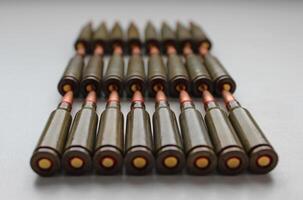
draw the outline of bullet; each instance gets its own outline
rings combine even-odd
[[[203,64],[201,60],[197,55],[191,54],[186,57],[186,65],[192,84],[193,91],[193,95],[197,97],[201,97],[202,95],[202,88],[200,87],[205,87],[205,85],[210,92],[214,91],[213,90],[213,87],[212,80],[207,70],[205,65]]]
[[[89,92],[93,90],[96,91],[97,95],[100,96],[101,94],[101,84],[103,73],[103,66],[104,64],[102,56],[94,54],[94,55],[91,56],[87,65],[84,69],[83,72],[83,77],[81,83],[81,89],[83,96],[86,96]]]
[[[142,48],[142,44],[139,31],[136,25],[132,22],[129,26],[127,33],[128,49],[127,47],[129,56],[131,53],[132,48],[130,47],[135,46]]]
[[[149,50],[151,46],[154,46],[160,50],[161,48],[161,40],[159,35],[157,31],[156,30],[155,26],[150,22],[148,22],[145,29],[145,49],[146,49],[148,54],[150,54],[150,52]]]
[[[165,96],[163,92],[159,91],[158,90],[156,98],[156,109],[153,115],[153,125],[155,146],[156,164],[156,169],[158,173],[163,174],[172,174],[179,173],[183,170],[185,163],[185,159],[183,151],[183,146],[176,118],[174,112],[170,108]],[[160,97],[164,97],[164,99]]]
[[[162,42],[162,46],[165,48],[169,47],[167,46],[172,46],[176,48],[177,48],[177,41],[176,34],[170,26],[165,22],[163,22],[162,25],[161,30]],[[164,53],[167,53],[165,50]]]
[[[132,101],[131,110],[127,116],[126,129],[125,152],[125,161],[126,173],[136,175],[142,175],[150,173],[152,170],[154,165],[153,148],[153,144],[149,114],[145,109],[144,101],[142,96],[140,92],[136,91],[134,94]]]
[[[75,56],[71,58],[60,80],[58,84],[58,89],[59,93],[63,96],[66,92],[71,91],[73,91],[75,96],[78,96],[79,94],[81,78],[82,78],[82,72],[84,64],[84,60],[83,56],[79,55],[75,55]]]
[[[182,53],[182,51],[185,45],[189,45],[192,46],[192,38],[190,30],[181,23],[179,21],[177,24],[177,29],[176,33],[179,45],[178,46],[178,51],[181,55]]]
[[[180,91],[183,90],[188,90],[189,88],[189,79],[188,74],[184,65],[181,59],[178,55],[174,54],[170,54],[167,61],[168,75],[169,90],[170,94],[174,97],[177,97]]]
[[[30,163],[31,167],[38,175],[43,176],[50,176],[58,173],[61,168],[61,155],[62,155],[65,143],[71,123],[72,119],[70,112],[72,103],[72,92],[67,92],[64,97],[63,101],[59,104],[56,110],[52,112],[48,120],[44,129],[37,145],[32,155]]]
[[[148,61],[148,89],[149,95],[153,97],[155,96],[157,91],[161,90],[165,92],[166,92],[167,88],[167,79],[166,68],[165,66],[162,58],[161,55],[157,54],[152,54],[154,55],[150,55]]]
[[[91,53],[91,43],[93,32],[92,23],[90,22],[86,24],[81,30],[76,41],[75,42],[75,46],[74,44],[75,50],[78,50],[78,48],[83,48],[84,46],[85,52],[86,53]]]
[[[217,96],[222,97],[221,92],[223,88],[223,85],[228,84],[230,87],[230,92],[233,93],[235,92],[236,88],[236,84],[234,80],[220,62],[216,57],[208,53],[204,58],[204,63],[207,68],[210,75],[214,83],[214,91]]]
[[[125,38],[122,27],[121,26],[118,22],[116,22],[113,27],[110,34],[110,51],[112,55],[114,48],[114,46],[121,46],[123,49],[125,46]]]
[[[243,147],[236,133],[225,112],[220,108],[216,102],[212,101],[206,101],[207,97],[204,98],[206,114],[205,116],[205,120],[208,130],[216,151],[218,159],[218,171],[223,174],[231,175],[235,175],[241,173],[246,170],[248,164],[248,160],[246,154],[243,149]],[[210,95],[210,93],[204,90],[203,95]]]
[[[179,117],[181,132],[183,137],[185,154],[187,158],[186,166],[188,173],[196,175],[205,175],[214,172],[217,166],[217,159],[216,154],[205,124],[201,114],[195,107],[189,95],[185,94],[184,95],[185,91],[181,91],[180,97],[180,101],[181,113]]]
[[[80,111],[76,115],[73,122],[70,133],[66,142],[65,149],[62,160],[62,164],[64,169],[66,173],[76,175],[80,175],[89,172],[92,168],[92,156],[95,138],[97,126],[98,118],[96,111],[96,93],[92,90],[88,95]]]
[[[144,63],[141,55],[132,55],[129,59],[127,72],[125,82],[125,89],[127,93],[128,96],[131,97],[133,93],[137,90],[139,90],[142,92],[144,91],[145,87],[145,74]]]
[[[124,123],[123,115],[120,109],[119,97],[117,92],[113,91],[110,96],[107,103],[106,108],[102,114],[100,119],[97,137],[96,142],[94,158],[94,165],[97,173],[102,174],[113,174],[118,173],[122,171],[123,163],[124,146],[123,141],[124,143],[123,121]]]
[[[248,110],[242,107],[232,96],[229,92],[225,91],[222,93],[225,97],[224,99],[232,98],[226,102],[227,109],[229,110],[229,118],[238,135],[238,136],[242,143],[249,157],[249,168],[250,172],[258,174],[263,174],[268,173],[275,168],[278,162],[278,156],[277,154],[259,126]]]
[[[113,54],[111,58],[110,59],[104,78],[103,86],[104,90],[106,96],[109,96],[110,92],[114,90],[116,90],[119,94],[121,96],[123,92],[123,88],[124,70],[124,61],[122,56],[118,54]]]
[[[212,43],[200,26],[192,22],[191,21],[190,26],[191,32],[194,45],[193,44],[195,52],[197,53],[199,52],[199,48],[205,48],[209,51],[210,49],[211,51]]]
[[[98,27],[95,32],[94,32],[92,41],[93,45],[93,50],[98,46],[102,46],[104,49],[106,54],[110,53],[109,52],[109,33],[105,22],[102,22]]]

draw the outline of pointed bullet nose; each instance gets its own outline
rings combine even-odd
[[[132,22],[131,22],[128,28],[128,38],[133,38],[137,37],[135,38],[139,37],[139,31],[137,26]]]
[[[167,98],[164,92],[160,90],[156,93],[156,102],[160,103],[158,102],[162,101],[167,101]]]
[[[108,102],[113,102],[111,101],[119,102],[120,100],[120,98],[118,92],[115,90],[111,92],[108,99]]]
[[[121,35],[122,38],[122,33],[123,31],[121,26],[119,22],[115,22],[115,23],[112,29],[111,34],[112,35]]]
[[[135,91],[132,98],[132,102],[144,102],[144,99],[142,95],[141,91],[137,91],[139,90]]]
[[[184,90],[182,90],[181,89],[179,98],[180,104],[183,104],[185,102],[191,102],[192,100],[188,93]]]

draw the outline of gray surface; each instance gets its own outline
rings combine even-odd
[[[281,2],[259,3],[238,2],[222,3],[179,3],[165,4],[157,2],[141,3],[133,7],[133,2],[118,4],[115,0],[108,4],[95,3],[34,3],[1,2],[0,9],[0,83],[1,91],[0,120],[1,124],[0,143],[0,199],[65,199],[69,198],[80,199],[153,199],[166,197],[170,199],[203,199],[302,199],[303,158],[301,154],[303,141],[302,127],[303,101],[302,85],[303,63],[302,58],[303,30],[302,26],[303,12],[303,4],[298,2],[285,3]],[[71,177],[61,176],[53,178],[40,178],[29,168],[29,158],[50,112],[57,104],[60,98],[56,90],[56,84],[73,51],[72,46],[79,27],[90,18],[95,22],[106,20],[110,26],[116,18],[121,20],[125,26],[132,18],[142,27],[148,18],[158,24],[165,18],[171,23],[180,18],[184,22],[192,19],[203,25],[214,42],[214,52],[228,69],[239,85],[236,95],[242,104],[251,111],[280,155],[280,164],[271,174],[262,176],[245,175],[234,177],[227,177],[216,175],[204,177],[193,177],[185,175],[175,176],[155,176],[131,177],[127,176],[105,177],[92,176],[84,177]],[[179,115],[179,107],[176,101],[172,101],[172,107]],[[98,105],[100,114],[105,104],[102,98]],[[150,113],[155,109],[151,101],[147,106]],[[122,111],[127,112],[130,104],[125,103]],[[198,98],[196,104],[199,110],[203,110]],[[78,102],[74,110],[79,108],[80,103]]]

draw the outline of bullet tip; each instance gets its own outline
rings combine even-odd
[[[144,102],[144,99],[141,92],[137,90],[138,91],[135,91],[132,98],[132,102]]]
[[[109,94],[108,102],[114,102],[112,101],[119,102],[120,100],[117,90],[116,92],[116,90],[112,90],[114,91],[111,91],[110,96]]]
[[[203,93],[203,102],[205,105],[209,103],[210,102],[214,102],[215,101],[213,96],[212,95],[208,90],[204,90]]]
[[[159,103],[161,101],[167,101],[167,98],[164,92],[160,90],[158,92],[157,90],[156,97],[156,102]]]
[[[223,88],[222,94],[225,104],[228,104],[230,102],[235,101],[235,99],[231,93],[227,90],[224,90]]]
[[[181,90],[180,93],[179,98],[180,104],[183,104],[185,102],[191,102],[192,100],[188,93],[184,90]]]
[[[89,92],[86,98],[86,102],[89,102],[96,103],[97,99],[96,92],[93,90]]]
[[[62,102],[68,103],[68,104],[72,105],[73,101],[73,92],[72,91],[68,91],[68,93],[67,91],[63,97]]]

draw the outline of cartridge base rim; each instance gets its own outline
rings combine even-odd
[[[146,174],[151,173],[152,170],[154,165],[154,158],[152,153],[148,148],[142,147],[133,147],[126,153],[125,160],[126,173],[132,175],[142,175]],[[135,168],[132,163],[133,159],[137,157],[143,157],[146,159],[147,163],[146,167],[139,169]]]
[[[278,162],[278,156],[274,149],[272,147],[265,145],[267,146],[260,146],[255,148],[250,154],[249,170],[251,173],[260,174],[264,174],[268,173],[275,168]],[[257,159],[261,157],[262,156],[266,156],[270,157],[270,165],[266,167],[261,167],[257,165]]]
[[[154,78],[154,77],[150,79],[148,84],[149,96],[151,97],[155,97],[156,93],[156,91],[154,91],[153,87],[158,84],[163,86],[163,90],[162,90],[165,94],[167,89],[166,86],[166,81],[165,77],[159,76],[154,76],[158,78]]]
[[[150,54],[150,46],[154,46],[159,49],[160,52],[161,50],[161,43],[158,38],[148,38],[150,39],[146,39],[145,44],[145,46],[144,44],[147,53]]]
[[[51,176],[53,175],[60,170],[61,167],[60,158],[57,152],[52,149],[44,147],[41,147],[34,152],[31,158],[30,164],[32,169],[39,175],[42,176]],[[46,159],[50,161],[51,163],[51,168],[46,170],[40,168],[38,165],[39,160],[41,160],[42,159]]]
[[[222,174],[229,175],[235,175],[239,174],[243,172],[247,169],[248,165],[248,159],[246,154],[242,148],[238,147],[230,147],[223,150],[223,151],[219,153],[218,158],[218,172]],[[238,168],[232,169],[228,168],[226,164],[227,160],[231,158],[236,158],[240,160],[240,164]]]
[[[63,96],[66,93],[63,88],[65,84],[66,85],[70,85],[72,88],[73,92],[75,96],[78,96],[79,92],[79,88],[80,82],[74,78],[69,76],[64,76],[66,77],[62,77],[58,85],[58,89],[59,93]]]
[[[156,158],[156,169],[157,173],[162,174],[173,174],[180,173],[183,169],[185,165],[185,157],[183,151],[179,148],[175,146],[169,146],[163,148],[159,151],[158,152]],[[164,166],[164,159],[169,157],[175,157],[177,160],[177,164],[175,167],[169,168]]]
[[[122,79],[119,78],[121,77],[115,76],[111,75],[113,76],[109,76],[104,80],[103,89],[103,90],[106,96],[108,97],[111,92],[108,87],[111,85],[115,85],[117,88],[117,90],[116,90],[119,94],[119,96],[122,96],[123,91],[122,88]]]
[[[91,85],[90,84],[94,86],[95,88],[96,93],[99,97],[100,96],[101,84],[101,80],[98,80],[96,77],[92,76],[86,76],[88,77],[84,77],[82,82],[81,83],[81,91],[84,96],[85,96],[89,93],[86,89],[87,85]]]
[[[126,45],[126,43],[123,39],[119,38],[111,38],[108,42],[109,48],[110,46],[109,50],[110,54],[113,54],[114,52],[113,45],[116,44],[117,46],[121,46],[121,47],[123,50],[124,52],[126,47],[125,43]]]
[[[171,96],[176,97],[178,96],[180,91],[179,90],[178,92],[176,87],[179,85],[183,85],[185,86],[185,90],[188,90],[189,88],[189,82],[187,77],[185,76],[180,75],[169,81],[170,89],[169,93],[170,91]]]
[[[166,38],[168,39],[164,39],[162,40],[163,52],[166,56],[167,54],[166,48],[169,46],[172,46],[177,49],[177,45],[178,47],[176,39],[170,38]]]
[[[93,158],[94,164],[95,169],[98,174],[105,174],[103,175],[110,174],[116,174],[122,171],[123,163],[123,156],[121,152],[121,151],[114,147],[100,147],[95,153]],[[102,167],[100,164],[100,162],[104,157],[109,157],[113,159],[114,159],[115,162],[113,167],[109,168]]]
[[[204,43],[208,43],[208,50],[211,50],[212,46],[212,44],[210,40],[208,39],[201,39],[203,40],[199,39],[195,39],[194,37],[193,41],[194,45],[193,43],[194,51],[195,53],[199,53],[199,50],[202,44]]]
[[[197,97],[201,97],[202,95],[202,91],[199,90],[199,87],[204,84],[205,85],[207,86],[207,90],[212,93],[213,93],[213,87],[212,82],[210,78],[211,77],[208,77],[204,75],[201,75],[197,77],[193,80],[192,79],[193,88],[192,86],[193,90],[193,95]]]
[[[222,97],[222,93],[223,85],[225,84],[229,84],[231,86],[230,91],[232,93],[234,93],[236,89],[236,83],[233,79],[228,76],[224,75],[224,76],[219,77],[214,81],[215,83],[215,93],[218,97]]]
[[[135,75],[136,76],[133,76],[129,77],[126,81],[126,89],[125,87],[128,97],[131,97],[133,95],[134,91],[133,92],[131,88],[132,86],[133,85],[137,85],[141,88],[138,90],[143,91],[145,90],[145,80],[140,77]]]
[[[192,38],[182,38],[184,39],[179,39],[178,44],[177,50],[178,54],[182,55],[183,54],[183,50],[186,45],[190,44],[191,47],[193,47],[193,42]]]
[[[187,170],[190,174],[201,175],[205,175],[214,172],[217,166],[217,158],[215,152],[211,148],[205,147],[196,147],[189,152],[187,156]],[[195,166],[195,161],[199,158],[203,158],[201,157],[207,158],[209,162],[209,165],[206,167],[202,169],[199,169],[199,168]]]
[[[77,50],[77,46],[80,44],[82,44],[84,46],[86,54],[91,54],[91,43],[85,39],[79,39],[75,42],[74,46],[75,50]]]
[[[81,175],[85,173],[86,173],[92,169],[92,163],[91,154],[87,149],[80,147],[71,147],[64,152],[62,159],[62,165],[64,170],[67,174],[76,175]],[[74,158],[78,158],[82,160],[83,162],[83,166],[78,168],[73,168],[70,164],[71,159],[73,159]]]

